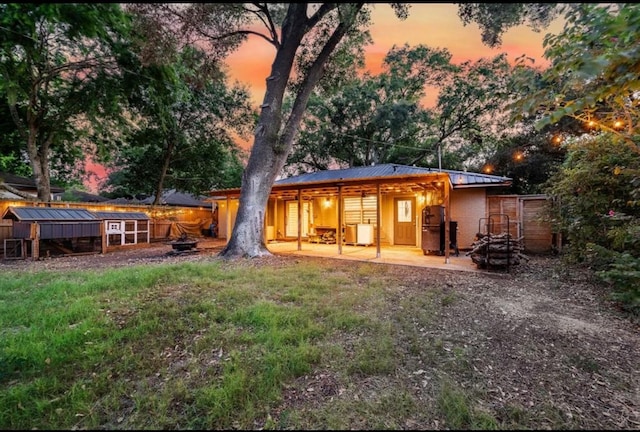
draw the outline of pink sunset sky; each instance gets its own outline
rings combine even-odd
[[[492,49],[482,44],[480,31],[475,24],[464,26],[457,14],[457,6],[453,4],[439,3],[417,3],[411,5],[408,18],[404,21],[396,18],[389,4],[380,3],[373,5],[371,33],[373,42],[366,50],[366,69],[375,74],[379,72],[383,58],[392,47],[407,44],[414,46],[421,44],[434,48],[447,48],[451,53],[453,62],[458,63],[468,60],[474,61],[483,58],[490,58],[506,51],[511,61],[524,54],[537,60],[535,65],[546,65],[543,55],[543,41],[545,33],[558,33],[562,28],[563,22],[559,20],[554,21],[549,28],[537,33],[524,25],[510,30],[503,37],[502,47]],[[255,104],[260,105],[266,88],[265,79],[269,73],[275,50],[272,46],[261,39],[254,38],[247,41],[241,49],[230,56],[228,60],[228,73],[230,77],[250,86]]]
[[[562,30],[563,20],[556,19],[548,28],[537,33],[525,26],[515,27],[504,34],[501,47],[492,49],[482,44],[480,31],[475,24],[464,26],[457,14],[457,6],[453,4],[439,3],[419,3],[411,4],[408,18],[404,21],[396,18],[389,4],[379,3],[373,6],[371,32],[373,44],[366,49],[366,69],[373,74],[379,72],[383,58],[394,45],[399,46],[406,44],[413,46],[421,44],[434,48],[446,48],[452,53],[452,62],[457,63],[469,60],[473,61],[483,58],[491,58],[505,51],[511,61],[523,55],[535,59],[535,65],[544,66],[549,63],[543,58],[543,40],[546,33],[557,33]],[[261,38],[253,37],[227,59],[229,82],[238,81],[251,89],[253,102],[256,107],[261,104],[266,88],[265,81],[275,54],[275,49]],[[96,194],[97,183],[107,177],[103,167],[88,161],[87,170],[95,173],[87,187]],[[241,143],[248,149],[252,143]]]

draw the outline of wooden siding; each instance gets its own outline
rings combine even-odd
[[[68,239],[86,237],[101,237],[100,229],[101,221],[96,221],[94,222],[43,222],[39,223],[40,227],[40,240],[53,239]]]
[[[489,232],[493,234],[499,234],[507,232],[511,235],[516,238],[521,236],[520,225],[520,217],[518,196],[512,195],[506,195],[502,196],[487,196],[487,212],[485,215],[485,219],[480,231],[484,233]]]
[[[543,214],[546,204],[546,199],[529,199],[521,198],[522,212],[522,234],[524,238],[524,243],[525,251],[529,253],[547,253],[551,250],[553,238],[550,221],[545,221]]]
[[[487,218],[491,215],[506,215],[509,219],[509,233],[518,238],[522,238],[525,253],[542,254],[551,252],[553,235],[550,223],[543,220],[541,212],[547,201],[547,197],[543,195],[499,195],[487,197]],[[497,221],[503,219],[500,223],[496,223],[493,233],[503,232],[506,225],[506,217],[492,216]]]
[[[13,229],[13,221],[11,220],[6,220],[0,219],[0,242],[4,242],[4,239],[10,238],[12,237]]]

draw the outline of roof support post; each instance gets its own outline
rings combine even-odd
[[[297,228],[297,250],[300,251],[302,250],[301,243],[301,238],[302,216],[302,200],[301,189],[297,189],[297,200],[298,204],[297,209],[298,213]]]
[[[107,253],[107,242],[106,227],[107,221],[105,221],[107,220],[101,221],[100,226],[101,248],[101,254],[104,254],[103,255]]]
[[[37,222],[33,222],[30,226],[30,233],[32,248],[31,246],[32,258],[34,261],[39,259],[40,239],[40,227]]]
[[[226,233],[225,244],[228,244],[230,239],[232,227],[231,229],[231,222],[230,199],[228,194],[226,197]]]
[[[381,243],[380,245],[381,237],[380,231],[381,229],[381,190],[380,183],[377,183],[376,187],[377,191],[376,208],[376,222],[377,220],[376,227],[376,258],[381,258]]]
[[[272,240],[277,241],[278,239],[278,234],[279,230],[278,223],[278,198],[276,195],[274,198],[273,212],[273,216],[274,234],[274,239]]]
[[[444,192],[445,221],[445,227],[444,234],[445,232],[444,246],[445,264],[450,263],[450,223],[451,219],[450,208],[450,191],[451,183],[448,174],[446,178],[443,182]]]
[[[269,206],[269,198],[267,198],[267,203],[265,209],[263,221],[263,237],[262,239],[265,244],[268,242],[267,233]]]
[[[338,250],[338,254],[341,255],[342,254],[343,234],[343,229],[342,231],[343,223],[343,216],[342,189],[342,185],[338,185],[338,203],[337,207],[338,215],[338,226],[336,232],[337,236]]]

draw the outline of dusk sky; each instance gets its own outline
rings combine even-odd
[[[404,21],[396,18],[389,4],[380,3],[373,6],[371,34],[374,43],[367,48],[367,69],[372,73],[378,73],[383,58],[392,47],[407,44],[414,46],[421,44],[434,48],[447,48],[453,56],[452,61],[458,63],[468,60],[474,61],[483,58],[490,58],[503,52],[507,52],[511,61],[524,54],[536,59],[536,65],[546,65],[543,55],[543,41],[545,33],[558,33],[562,28],[562,20],[555,20],[549,28],[537,33],[525,26],[509,30],[503,37],[502,47],[492,49],[482,44],[480,31],[475,24],[464,26],[457,14],[457,6],[453,4],[439,3],[417,3],[411,5],[408,18]],[[266,88],[265,84],[275,52],[273,47],[260,38],[250,38],[241,49],[228,58],[228,73],[232,80],[237,80],[251,87],[256,106],[261,103]]]
[[[523,54],[536,59],[535,65],[547,65],[546,61],[543,57],[543,41],[545,33],[557,33],[561,31],[563,22],[557,19],[547,28],[538,33],[525,26],[514,28],[504,34],[502,47],[492,49],[482,44],[480,32],[476,24],[464,26],[457,14],[457,6],[453,4],[439,3],[416,3],[411,5],[408,18],[404,21],[396,18],[389,4],[380,3],[373,6],[371,33],[374,43],[367,48],[366,69],[374,74],[379,72],[382,60],[392,47],[407,44],[414,46],[421,44],[434,48],[447,48],[453,56],[452,61],[458,63],[468,60],[474,61],[483,58],[491,58],[506,51],[511,62]],[[275,54],[275,49],[265,41],[253,36],[236,52],[229,57],[227,63],[230,82],[237,80],[251,89],[253,102],[256,107],[262,103],[265,90],[265,81]],[[89,162],[86,170],[93,171],[102,181],[106,176],[102,167]],[[95,193],[98,179],[93,179],[88,186]],[[248,147],[252,143],[241,143]],[[434,94],[429,99],[435,98]]]

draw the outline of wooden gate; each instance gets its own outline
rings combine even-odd
[[[487,197],[487,214],[503,214],[507,215],[510,221],[509,226],[509,233],[516,238],[522,238],[525,253],[542,254],[551,253],[553,249],[553,234],[550,221],[545,215],[545,210],[548,200],[547,195],[497,195]]]

